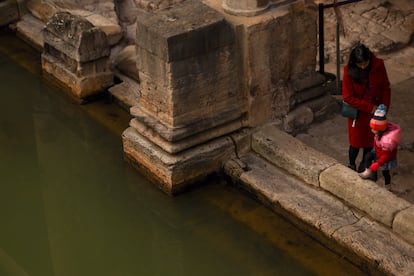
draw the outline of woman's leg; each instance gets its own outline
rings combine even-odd
[[[358,172],[363,172],[365,169],[366,168],[370,166],[373,160],[374,159],[368,160],[373,157],[371,157],[371,156],[367,158],[367,154],[368,156],[372,151],[373,148],[371,147],[369,148],[363,148],[363,154],[361,163],[360,163],[358,168]],[[375,156],[374,157],[375,159]]]
[[[369,168],[372,163],[376,160],[376,156],[375,152],[371,150],[371,151],[365,153],[364,158],[361,162],[360,167],[364,167],[364,169],[361,171],[365,171],[365,167],[366,168]],[[375,171],[370,179],[375,182],[377,181],[378,175],[377,171]]]
[[[356,170],[356,159],[358,155],[359,151],[359,148],[355,148],[350,145],[349,148],[349,152],[348,150],[349,156],[349,163],[348,167],[354,170]]]

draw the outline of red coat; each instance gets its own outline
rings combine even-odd
[[[373,111],[374,107],[382,103],[387,107],[387,113],[389,109],[391,97],[390,85],[384,63],[382,59],[376,57],[372,53],[371,58],[371,69],[369,73],[369,87],[364,83],[357,83],[351,80],[348,75],[348,66],[344,66],[344,72],[342,84],[342,92],[343,100],[358,110],[358,116],[355,123],[355,127],[352,127],[353,119],[348,119],[348,129],[349,143],[352,147],[359,148],[366,148],[373,147],[374,135],[371,131],[369,124]]]

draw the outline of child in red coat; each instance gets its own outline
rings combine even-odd
[[[400,141],[400,126],[394,123],[388,122],[386,118],[386,107],[382,104],[380,104],[375,112],[373,117],[370,122],[371,131],[374,133],[374,148],[371,153],[366,156],[366,167],[365,171],[359,174],[362,179],[370,179],[376,181],[378,169],[381,169],[385,182],[385,186],[389,191],[391,183],[390,169],[397,167],[397,155],[398,145]]]

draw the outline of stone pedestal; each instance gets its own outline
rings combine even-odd
[[[137,39],[136,43],[137,61],[140,83],[140,94],[139,103],[130,109],[134,118],[130,123],[130,127],[124,134],[124,150],[128,158],[139,163],[164,183],[160,185],[170,194],[177,190],[174,186],[184,185],[221,168],[221,160],[228,157],[228,149],[233,148],[233,144],[225,138],[220,138],[241,128],[246,111],[246,99],[241,93],[238,71],[238,60],[233,29],[218,12],[196,0],[186,1],[170,9],[149,13],[141,10],[137,16]],[[204,152],[193,158],[186,158],[194,152]],[[155,154],[144,154],[151,151]],[[181,170],[177,177],[177,170]]]
[[[89,96],[100,92],[113,84],[113,75],[110,69],[109,55],[110,51],[105,33],[99,29],[95,27],[88,21],[79,16],[72,15],[65,12],[58,12],[49,21],[43,31],[44,37],[44,49],[42,55],[42,69],[57,79],[69,88],[76,98],[83,100]]]

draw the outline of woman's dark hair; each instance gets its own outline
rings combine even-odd
[[[353,64],[365,62],[371,59],[371,53],[369,49],[363,44],[358,43],[351,51],[349,63],[353,63]]]
[[[371,67],[371,61],[366,69],[362,69],[357,66],[357,63],[362,63],[370,60],[371,58],[371,52],[364,44],[358,43],[352,50],[350,54],[350,57],[348,63],[348,74],[350,78],[356,82],[361,83],[366,80],[367,76],[368,78],[368,73]]]

